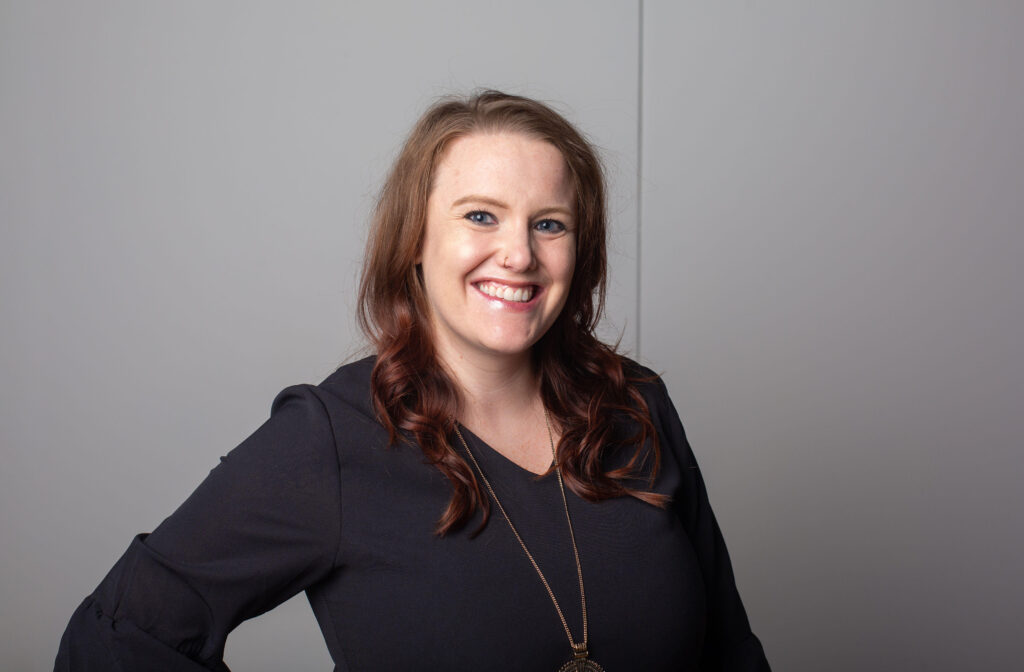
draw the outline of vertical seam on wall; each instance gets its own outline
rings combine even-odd
[[[635,351],[637,359],[640,360],[642,348],[641,336],[642,315],[641,311],[642,283],[642,185],[643,159],[643,88],[644,23],[643,0],[638,0],[638,8],[637,99],[637,134],[636,139],[637,147],[636,190],[636,323],[635,331],[636,335]]]

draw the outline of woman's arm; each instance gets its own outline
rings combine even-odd
[[[677,459],[681,470],[681,483],[672,505],[677,512],[697,555],[704,581],[707,600],[707,625],[700,669],[728,672],[766,672],[770,670],[760,642],[752,632],[737,588],[725,542],[710,505],[704,481],[676,410],[670,399],[663,381],[659,378],[654,398],[649,400],[653,420],[658,430],[662,450],[672,452],[663,459]]]
[[[333,569],[340,535],[340,501],[338,461],[330,418],[314,387],[298,386],[284,390],[274,401],[271,418],[237,448],[228,453],[185,503],[150,535],[139,535],[98,587],[75,612],[62,639],[54,670],[76,672],[99,670],[189,672],[227,669],[222,660],[226,637],[240,622],[269,610],[327,575]]]

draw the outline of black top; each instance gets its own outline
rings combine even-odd
[[[222,660],[226,636],[236,626],[305,589],[338,671],[439,670],[553,671],[572,657],[569,644],[554,607],[535,572],[497,509],[483,532],[471,539],[478,518],[461,531],[437,538],[434,527],[451,494],[447,480],[411,445],[388,446],[388,437],[371,410],[369,381],[371,358],[342,367],[319,385],[287,387],[274,401],[270,419],[224,459],[179,509],[150,535],[139,535],[92,595],[76,610],[61,642],[55,670],[197,672],[227,669]],[[759,639],[752,634],[736,588],[725,545],[709,505],[701,476],[663,382],[642,385],[662,447],[662,468],[654,489],[672,496],[672,504],[664,510],[627,497],[592,504],[567,491],[584,577],[588,605],[591,657],[609,672],[688,670],[768,671]],[[555,475],[537,478],[463,429],[464,436],[551,585],[576,639],[582,634],[578,581],[562,504]]]

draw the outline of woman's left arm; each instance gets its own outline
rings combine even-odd
[[[671,451],[672,455],[663,455],[663,460],[675,459],[679,465],[681,482],[672,503],[695,550],[704,580],[707,602],[707,625],[700,669],[727,672],[766,672],[770,670],[760,641],[753,633],[737,589],[731,563],[723,537],[709,502],[704,481],[676,410],[660,377],[654,398],[648,400],[654,423],[658,431],[662,451]]]

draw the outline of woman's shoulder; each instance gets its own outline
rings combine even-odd
[[[372,401],[370,380],[376,357],[372,355],[341,365],[317,385],[301,385],[296,387],[303,388],[318,399],[323,404],[329,415],[346,415],[348,419],[361,418],[376,423]]]
[[[342,365],[318,384],[296,384],[283,389],[274,399],[271,410],[271,416],[283,415],[298,408],[306,409],[298,415],[308,420],[321,418],[320,424],[330,427],[331,433],[337,435],[337,428],[364,424],[368,426],[377,425],[370,395],[370,378],[376,357],[371,356]]]
[[[623,369],[627,376],[632,380],[649,381],[660,380],[659,374],[647,366],[625,355],[619,354],[619,358],[622,363]]]
[[[333,395],[340,400],[369,407],[370,401],[370,379],[376,360],[376,355],[372,355],[341,365],[316,386],[318,390]]]
[[[628,381],[643,397],[647,405],[647,411],[652,422],[663,438],[672,437],[670,442],[682,444],[686,442],[685,435],[679,415],[669,393],[666,383],[660,374],[647,366],[623,356],[623,368]]]
[[[629,384],[633,385],[645,398],[649,402],[668,399],[667,389],[661,375],[651,368],[624,355],[620,355],[624,373]]]

